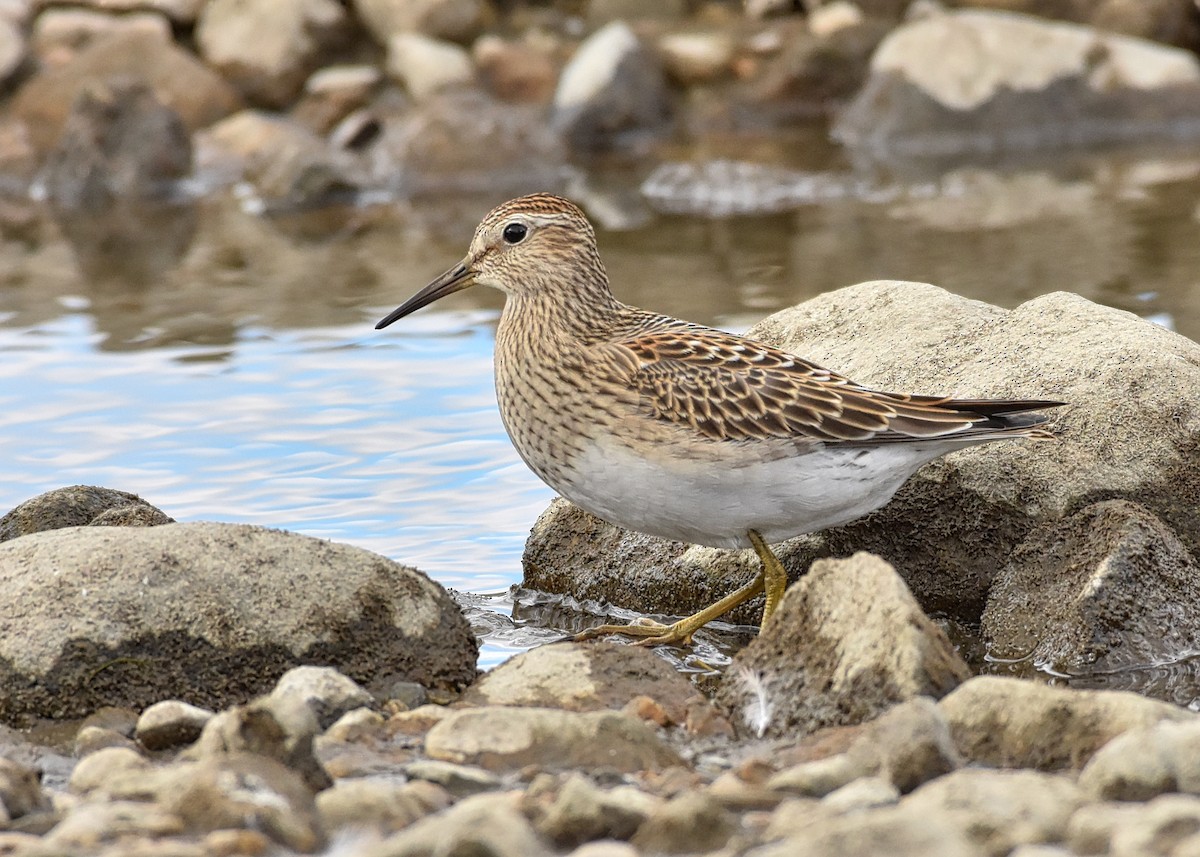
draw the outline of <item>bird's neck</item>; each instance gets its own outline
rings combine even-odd
[[[594,340],[620,316],[623,306],[613,295],[605,279],[589,279],[585,281],[548,284],[543,288],[508,294],[500,321],[501,333],[516,336],[529,346],[536,347],[539,343],[551,347],[561,347],[569,342],[584,343]]]

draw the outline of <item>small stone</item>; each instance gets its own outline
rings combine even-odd
[[[712,796],[702,792],[686,792],[657,807],[638,828],[631,841],[641,851],[656,854],[673,854],[704,853],[718,850],[727,843],[737,827],[736,817],[726,809]]]
[[[418,101],[426,99],[439,90],[470,83],[474,77],[474,69],[469,54],[460,46],[436,40],[414,33],[399,33],[388,40],[387,70]]]
[[[102,787],[119,772],[130,771],[148,771],[152,765],[139,753],[126,747],[112,747],[98,750],[81,759],[71,774],[67,789],[73,793],[83,795]]]
[[[75,756],[80,759],[102,749],[117,747],[125,748],[135,752],[139,752],[139,746],[136,742],[116,731],[93,726],[84,726],[76,734],[73,748]]]
[[[900,790],[887,778],[871,776],[858,779],[826,795],[821,801],[825,807],[836,812],[843,813],[876,808],[897,803],[900,798]]]
[[[367,708],[360,708],[345,713],[325,731],[322,738],[330,741],[341,742],[356,742],[377,737],[382,739],[385,734],[385,718],[379,713]]]
[[[483,768],[429,759],[410,763],[404,767],[404,772],[410,779],[425,781],[438,785],[456,798],[460,798],[483,792],[497,790],[501,785],[501,780],[494,774]]]
[[[668,74],[679,83],[686,86],[711,83],[731,74],[735,50],[733,39],[727,33],[679,33],[666,35],[659,39],[658,47]]]
[[[1181,722],[1162,722],[1146,727],[1131,729],[1101,747],[1082,770],[1078,781],[1081,788],[1096,800],[1146,801],[1166,792],[1179,792],[1200,795],[1200,719]]]
[[[807,762],[786,768],[769,778],[766,783],[767,789],[808,797],[823,797],[845,786],[859,778],[873,774],[872,766],[845,754]]]
[[[822,857],[826,855],[886,855],[890,857],[983,857],[983,852],[966,837],[959,825],[940,815],[932,816],[909,808],[902,804],[859,812],[836,814],[824,807],[801,816],[794,827],[782,824],[774,818],[764,834],[772,843],[746,852],[746,857]],[[795,814],[797,807],[788,802],[776,809],[776,815]]]
[[[294,698],[306,705],[313,713],[321,729],[328,728],[342,715],[352,710],[371,705],[374,701],[372,695],[351,679],[331,667],[301,666],[290,670],[280,678],[270,696],[276,698]]]
[[[168,42],[171,38],[170,23],[165,16],[151,12],[140,12],[118,15],[87,9],[51,7],[42,11],[34,22],[30,45],[40,61],[52,66],[63,65],[75,56],[78,51],[101,38],[132,31]]]
[[[838,31],[861,24],[864,20],[864,14],[860,7],[846,0],[834,0],[816,7],[809,12],[807,19],[809,31],[814,35],[820,37],[827,37]]]
[[[165,700],[148,707],[137,720],[136,737],[143,746],[152,751],[162,750],[193,743],[200,735],[204,727],[214,716],[212,711],[177,700]]]
[[[40,771],[9,759],[0,757],[0,827],[7,826],[7,822],[38,812],[48,812],[52,806],[42,791]]]
[[[935,779],[960,767],[963,763],[950,731],[949,725],[935,702],[927,697],[917,697],[892,708],[875,720],[868,723],[848,751],[853,768],[873,771],[885,777],[903,793],[908,793],[923,783]]]
[[[432,38],[467,44],[481,34],[490,18],[488,6],[485,0],[353,0],[353,5],[360,19],[378,43],[386,45],[395,34],[406,32],[414,32]]]
[[[119,840],[137,837],[162,837],[182,834],[186,827],[177,815],[152,803],[129,801],[114,801],[101,803],[83,803],[74,808],[43,839],[44,844],[52,848],[75,848],[93,852],[101,845]]]
[[[535,820],[536,830],[560,848],[571,848],[593,840],[604,839],[628,840],[645,820],[657,801],[647,794],[642,805],[633,804],[610,791],[599,788],[586,776],[577,772],[566,777],[549,805]]]
[[[204,854],[208,857],[265,857],[274,846],[270,838],[258,831],[250,830],[215,830],[205,835],[203,839]]]
[[[423,735],[440,722],[454,715],[457,711],[442,705],[426,704],[410,711],[404,711],[395,713],[387,720],[386,725],[389,734],[414,736]]]
[[[116,732],[126,737],[132,738],[135,732],[137,721],[139,716],[138,712],[130,708],[113,706],[102,706],[87,716],[80,725],[81,729],[91,726]]]
[[[1189,795],[1162,795],[1139,807],[1137,812],[1119,815],[1112,829],[1108,853],[1120,857],[1132,857],[1151,854],[1178,854],[1176,847],[1189,840],[1195,840],[1200,833],[1200,798]]]
[[[498,98],[508,101],[546,104],[551,99],[558,77],[558,64],[548,50],[525,42],[511,42],[494,35],[484,35],[472,45],[472,59],[487,89]]]
[[[323,791],[315,799],[323,830],[330,832],[368,828],[387,834],[400,830],[431,814],[445,809],[453,802],[450,794],[427,783],[401,783],[389,777],[365,777],[338,781],[334,787]]]
[[[529,822],[516,808],[518,795],[502,793],[488,793],[466,798],[442,812],[420,820],[389,838],[384,847],[366,851],[364,857],[397,857],[401,855],[486,855],[490,857],[548,857],[551,853],[534,831]]]

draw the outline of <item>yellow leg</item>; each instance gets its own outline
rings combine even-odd
[[[580,641],[610,634],[619,634],[642,638],[637,645],[690,645],[695,632],[706,624],[749,600],[766,589],[767,599],[763,618],[764,622],[777,607],[787,583],[786,572],[757,531],[749,530],[748,535],[761,562],[761,569],[752,581],[706,608],[668,626],[651,620],[644,620],[628,625],[603,625],[577,634],[573,639]]]
[[[762,624],[774,613],[782,598],[788,583],[786,571],[780,562],[758,532],[750,529],[748,536],[762,564],[766,597],[763,615]]]

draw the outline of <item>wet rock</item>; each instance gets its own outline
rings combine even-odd
[[[436,39],[468,44],[481,34],[491,16],[485,0],[353,0],[353,6],[362,22],[377,42],[386,46],[397,33],[414,32]]]
[[[554,123],[573,147],[583,150],[605,149],[629,144],[666,130],[671,117],[671,104],[664,72],[656,55],[644,45],[625,22],[615,21],[594,33],[581,44],[562,72],[553,100]]]
[[[367,105],[383,78],[381,71],[373,65],[342,65],[323,68],[311,75],[305,83],[302,98],[292,111],[293,118],[320,134],[328,134],[344,119]]]
[[[1091,759],[1079,774],[1079,786],[1096,800],[1145,801],[1167,792],[1181,792],[1200,795],[1200,719],[1180,722],[1161,722],[1151,726],[1131,729],[1104,745]]]
[[[431,857],[442,854],[477,854],[492,857],[548,857],[552,853],[536,834],[528,821],[517,809],[518,796],[510,794],[488,794],[467,798],[444,811],[421,820],[376,846],[361,849],[361,857]]]
[[[661,801],[632,787],[624,786],[606,790],[599,787],[583,774],[574,772],[552,786],[551,799],[542,806],[537,805],[536,784],[532,784],[526,795],[526,814],[533,817],[535,830],[560,848],[572,848],[593,840],[604,839],[629,840]]]
[[[171,519],[137,495],[103,487],[78,485],[46,492],[22,503],[0,518],[0,542],[28,534],[67,527],[90,525],[106,513],[145,508],[152,519],[161,516],[167,519],[162,523],[170,523]]]
[[[491,772],[479,767],[427,759],[413,762],[405,766],[404,773],[411,780],[418,780],[435,784],[454,797],[464,797],[483,792],[497,790],[501,785],[501,779]]]
[[[1017,679],[977,676],[961,686],[938,703],[960,751],[970,762],[999,767],[1019,767],[1050,771],[1082,768],[1097,751],[1115,737],[1134,728],[1148,727],[1163,721],[1195,721],[1198,715],[1179,707],[1126,692],[1070,690]],[[1047,734],[1054,734],[1055,741],[1045,741]]]
[[[72,854],[76,849],[85,853],[94,853],[102,845],[132,838],[154,838],[182,834],[185,828],[183,821],[177,815],[154,804],[137,801],[114,801],[79,804],[43,838],[44,847],[62,849]]]
[[[685,86],[711,83],[731,74],[735,50],[735,42],[729,34],[720,32],[689,32],[668,34],[658,40],[657,47],[667,72],[676,81]]]
[[[789,803],[780,805],[763,835],[771,843],[745,851],[746,857],[816,857],[833,854],[874,855],[896,857],[981,857],[985,853],[971,842],[958,824],[942,815],[931,816],[915,810],[904,804],[839,815],[825,808],[815,812]]]
[[[922,611],[895,570],[879,558],[860,552],[847,560],[818,560],[804,577],[788,591],[774,616],[750,645],[737,654],[717,694],[717,704],[739,728],[761,736],[803,735],[825,726],[854,724],[873,719],[896,703],[919,696],[941,697],[971,674],[944,634]],[[745,676],[756,676],[758,681],[748,682]]]
[[[416,33],[398,33],[388,41],[387,71],[417,100],[424,100],[440,90],[468,84],[474,79],[474,69],[470,56],[465,49],[452,43],[439,41]]]
[[[1200,472],[1193,466],[1200,416],[1186,390],[1200,387],[1200,345],[1133,315],[1063,293],[1045,294],[1009,311],[955,296],[933,286],[881,281],[836,290],[766,319],[749,333],[877,389],[984,396],[1047,396],[1071,403],[1053,413],[1051,425],[1063,435],[1059,442],[995,444],[954,453],[920,469],[887,506],[860,521],[781,544],[775,550],[792,577],[799,577],[817,557],[870,550],[895,565],[924,609],[977,623],[995,573],[1034,527],[1059,519],[1102,496],[1139,503],[1169,526],[1195,556],[1200,544]],[[527,544],[523,561],[526,587],[610,602],[641,611],[681,615],[706,606],[757,571],[752,552],[719,552],[621,531],[558,501],[540,518]],[[762,610],[759,599],[730,614],[732,621],[757,622]],[[895,361],[894,352],[901,343],[910,359]]]
[[[314,851],[324,842],[313,794],[298,774],[273,759],[249,753],[233,753],[206,759],[192,765],[178,766],[177,774],[158,796],[159,806],[181,819],[187,830],[195,833],[234,828],[243,828],[263,832],[280,845],[307,853]]]
[[[951,153],[1030,149],[1195,135],[1200,116],[1200,62],[1188,52],[1076,25],[1049,22],[1007,13],[972,10],[930,13],[893,31],[874,54],[867,83],[839,118],[833,134],[851,146],[872,152],[924,157]]]
[[[0,757],[0,828],[7,827],[14,820],[30,814],[49,811],[52,805],[41,790],[41,772],[16,761]]]
[[[351,711],[373,704],[374,700],[371,694],[351,679],[330,667],[300,666],[288,671],[279,680],[271,693],[272,698],[292,698],[300,702],[312,711],[321,729],[327,729],[343,715]]]
[[[313,740],[318,730],[318,722],[312,709],[299,696],[274,694],[241,706],[235,706],[216,715],[206,723],[198,740],[181,757],[187,759],[202,760],[240,754],[249,754],[272,759],[298,773],[313,792],[329,787],[333,783],[314,753]]]
[[[77,211],[93,212],[111,207],[116,198],[159,199],[170,196],[191,171],[192,157],[191,139],[178,114],[160,102],[150,87],[135,77],[101,81],[80,92],[64,126],[63,132],[46,165],[46,192],[60,219]]]
[[[1109,673],[1173,662],[1200,649],[1200,570],[1184,544],[1150,512],[1127,501],[1108,501],[1089,506],[1064,520],[1035,530],[1015,551],[997,577],[983,615],[982,630],[991,654],[1001,659],[1028,658],[1059,673]]]
[[[68,788],[74,794],[84,795],[104,787],[120,774],[131,771],[141,773],[150,770],[151,764],[139,751],[125,747],[112,747],[98,750],[81,759],[71,773]]]
[[[559,74],[559,65],[551,51],[544,46],[522,41],[507,41],[495,35],[487,35],[478,39],[472,46],[472,59],[483,83],[491,94],[505,101],[547,104],[552,97]]]
[[[658,854],[692,854],[713,852],[724,847],[738,827],[736,817],[722,806],[716,799],[704,792],[686,792],[658,806],[638,828],[630,842],[645,853]]]
[[[322,63],[330,49],[345,39],[348,20],[345,10],[336,0],[210,0],[203,8],[196,30],[196,41],[203,57],[252,101],[270,106],[281,107],[289,103],[300,91],[306,78]]]
[[[96,41],[109,36],[133,33],[160,39],[164,44],[171,40],[171,24],[165,16],[152,12],[139,12],[117,15],[89,9],[52,7],[42,11],[34,21],[31,36],[31,46],[40,63],[51,66],[60,66],[71,60],[79,51]]]
[[[644,649],[610,643],[586,644],[565,642],[539,646],[510,659],[479,679],[459,700],[466,705],[535,706],[580,711],[623,708],[631,699],[641,695],[650,696],[663,706],[674,723],[683,723],[685,710],[695,691],[690,682],[663,659]]]
[[[13,114],[29,125],[31,141],[40,152],[48,151],[58,139],[67,116],[79,92],[85,85],[113,77],[140,79],[149,85],[157,98],[177,112],[190,132],[207,125],[239,108],[240,99],[233,87],[187,52],[153,34],[133,32],[98,39],[61,67],[42,71],[24,84],[11,101]]]
[[[102,704],[122,704],[140,708],[169,697],[216,709],[266,690],[277,676],[304,661],[336,662],[344,673],[367,686],[375,679],[405,677],[435,689],[458,690],[474,678],[477,643],[458,607],[441,588],[420,573],[363,550],[289,533],[235,524],[191,523],[148,528],[72,528],[32,534],[0,545],[0,622],[0,719],[80,716]],[[229,572],[254,567],[254,575]]]
[[[1065,837],[1070,816],[1086,801],[1081,791],[1068,777],[1023,770],[995,770],[964,768],[925,784],[904,799],[908,809],[920,815],[947,817],[955,821],[989,855],[1006,855],[1019,845],[1061,842]]]
[[[360,830],[366,828],[385,834],[400,830],[432,813],[443,810],[451,804],[451,796],[443,790],[427,782],[401,783],[390,777],[367,777],[341,780],[333,787],[317,794],[316,803],[322,828],[332,834],[340,830]]]
[[[177,700],[164,700],[148,707],[137,720],[136,737],[141,744],[149,750],[156,751],[189,744],[199,738],[205,726],[215,716],[212,711]]]
[[[663,743],[653,729],[640,720],[611,711],[575,713],[543,708],[512,708],[492,706],[453,712],[432,727],[426,735],[425,750],[431,758],[480,766],[492,771],[511,770],[533,764],[550,769],[582,767],[600,767],[625,772],[659,769],[682,763],[677,754]]]

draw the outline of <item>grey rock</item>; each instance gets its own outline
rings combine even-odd
[[[277,107],[285,106],[300,92],[305,80],[321,63],[330,49],[346,39],[348,21],[345,9],[334,0],[211,0],[203,6],[196,30],[196,42],[205,60],[235,84],[247,97],[256,102]]]
[[[144,528],[69,528],[34,534],[0,544],[0,590],[9,594],[0,605],[0,719],[81,716],[101,704],[122,704],[140,708],[169,697],[216,709],[267,690],[274,679],[293,666],[310,661],[336,662],[348,676],[368,685],[373,679],[403,677],[446,690],[462,688],[474,677],[477,643],[459,609],[442,588],[420,573],[363,550],[290,533],[234,524],[196,523]]]
[[[1026,657],[1061,674],[1115,673],[1173,662],[1200,649],[1200,569],[1185,546],[1152,513],[1128,501],[1106,501],[1086,507],[1065,520],[1038,528],[1020,545],[997,576],[983,615],[982,630],[991,654],[1001,659]]]
[[[138,719],[135,733],[139,742],[149,750],[155,751],[190,744],[200,736],[204,728],[215,715],[212,711],[177,700],[164,700],[148,707]]]
[[[1130,729],[1103,746],[1089,761],[1079,775],[1079,786],[1095,800],[1146,801],[1166,792],[1181,792],[1200,795],[1200,718],[1181,722],[1164,721],[1150,726]]]
[[[672,109],[665,73],[656,55],[646,47],[623,21],[614,21],[591,35],[581,44],[562,72],[553,99],[553,122],[574,148],[585,150],[605,149],[625,145],[637,139],[663,132],[670,122]]]
[[[535,830],[560,848],[572,848],[594,840],[605,839],[628,840],[653,811],[659,800],[628,787],[606,790],[597,786],[586,776],[578,772],[573,772],[565,777],[558,786],[549,804],[534,816]]]
[[[46,492],[22,503],[0,518],[0,542],[37,532],[68,527],[89,525],[106,513],[136,507],[145,507],[161,515],[160,511],[135,494],[94,486],[77,485]]]
[[[13,760],[0,757],[0,828],[6,827],[14,820],[30,814],[50,811],[51,804],[41,787],[41,775],[40,771]]]
[[[840,815],[827,811],[808,814],[792,830],[772,822],[765,834],[771,843],[745,851],[745,857],[820,857],[833,854],[855,855],[859,857],[974,857],[985,854],[966,835],[956,823],[944,816],[922,814],[902,804]],[[785,804],[776,809],[776,814],[793,812],[794,808]]]
[[[1064,293],[1047,294],[1009,311],[959,297],[929,285],[885,281],[865,283],[830,292],[764,320],[749,333],[877,389],[986,396],[1056,397],[1071,404],[1053,413],[1052,426],[1062,434],[1059,442],[994,444],[951,454],[919,470],[886,507],[852,524],[782,543],[776,551],[791,576],[799,577],[817,557],[870,550],[894,564],[924,609],[977,623],[996,570],[1035,526],[1059,519],[1102,496],[1140,503],[1161,519],[1194,554],[1200,544],[1200,472],[1193,465],[1194,438],[1200,433],[1200,416],[1184,391],[1200,387],[1200,345],[1135,316]],[[702,608],[755,574],[758,562],[751,552],[718,552],[621,531],[558,500],[540,518],[525,548],[525,586],[650,612],[682,614]],[[757,622],[762,613],[759,599],[730,614],[732,621]],[[893,359],[901,342],[909,359]]]
[[[428,783],[403,783],[389,777],[365,777],[339,780],[334,787],[323,791],[315,797],[322,828],[332,834],[340,830],[354,830],[369,829],[385,834],[400,830],[434,812],[441,811],[450,805],[452,799],[448,793]]]
[[[852,146],[882,153],[924,156],[961,152],[992,152],[1197,135],[1200,131],[1200,62],[1189,52],[1085,27],[999,12],[968,10],[930,13],[893,31],[872,56],[869,80],[836,122],[835,137]]]
[[[622,708],[632,699],[642,695],[651,697],[662,706],[677,724],[684,721],[686,707],[697,692],[691,683],[663,659],[644,649],[604,642],[589,644],[566,642],[539,646],[510,659],[483,676],[462,695],[460,702],[465,705],[531,706],[581,711]]]
[[[345,713],[373,704],[374,700],[371,694],[351,679],[332,667],[320,667],[307,665],[291,669],[280,678],[271,693],[272,698],[290,697],[298,700],[312,711],[321,729],[327,729]]]
[[[907,808],[919,815],[950,817],[987,853],[1001,857],[1019,845],[1061,842],[1066,836],[1068,823],[1072,815],[1085,801],[1085,796],[1072,780],[1065,776],[1025,770],[996,770],[964,768],[921,786],[904,800]]]
[[[641,720],[611,711],[575,713],[551,709],[490,706],[452,712],[430,729],[425,738],[425,752],[432,758],[463,764],[474,764],[493,771],[517,769],[531,764],[553,769],[584,767],[613,769],[623,772],[654,770],[681,764],[681,759]]]
[[[430,759],[425,759],[410,763],[404,767],[404,773],[411,780],[425,781],[437,785],[456,798],[460,798],[483,792],[496,790],[500,788],[502,781],[497,775],[483,768]]]
[[[415,33],[398,33],[388,40],[387,70],[417,100],[424,100],[441,90],[470,83],[474,77],[474,68],[470,56],[464,48],[454,44],[437,40]]]
[[[689,854],[713,852],[723,848],[737,829],[737,818],[706,792],[683,792],[655,809],[638,828],[630,842],[644,853],[657,854]]]
[[[944,634],[919,608],[901,577],[884,560],[861,552],[845,560],[818,560],[801,580],[789,589],[773,618],[752,643],[737,654],[718,691],[717,704],[740,729],[746,727],[761,736],[803,735],[825,726],[856,724],[872,719],[896,703],[919,696],[941,697],[971,674]],[[759,681],[749,688],[745,675],[759,676]]]
[[[1100,748],[1125,731],[1171,721],[1197,721],[1197,714],[1170,704],[1149,699],[1130,692],[1071,690],[1013,678],[977,677],[966,682],[938,703],[961,754],[969,761],[989,766],[1030,768],[1046,771],[1081,769]],[[1045,741],[1047,734],[1054,734],[1055,741]]]
[[[464,799],[447,810],[425,818],[379,844],[362,849],[360,857],[434,857],[445,854],[474,854],[492,857],[548,857],[552,853],[537,835],[528,821],[517,809],[517,796],[509,794],[485,794]]]

